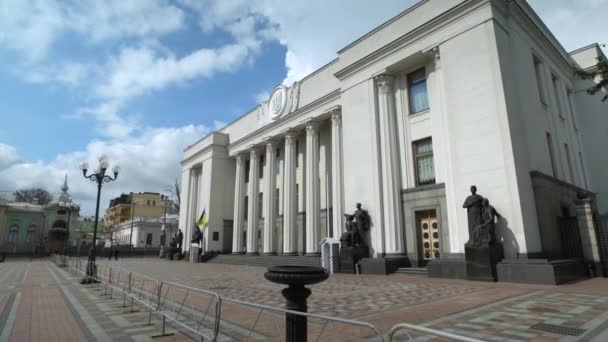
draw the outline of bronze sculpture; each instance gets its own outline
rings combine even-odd
[[[463,207],[467,209],[468,219],[468,225],[469,237],[471,237],[475,227],[478,226],[481,220],[481,204],[483,197],[477,194],[477,189],[475,185],[472,185],[470,188],[471,194],[465,200]]]
[[[354,240],[353,235],[355,231],[355,222],[353,222],[354,216],[348,214],[344,214],[346,220],[345,227],[346,231],[342,233],[341,237],[340,238],[341,247],[353,247],[354,245]]]
[[[495,219],[502,216],[496,211],[494,207],[489,204],[489,200],[486,198],[482,198],[482,206],[480,219],[480,223],[474,228],[472,232],[469,240],[466,244],[466,246],[479,246],[493,244],[496,242],[495,233]]]

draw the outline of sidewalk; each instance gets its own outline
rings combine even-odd
[[[118,308],[118,302],[100,297],[92,287],[77,285],[77,279],[70,278],[66,272],[47,261],[13,261],[0,264],[0,341],[20,342],[25,341],[37,342],[42,341],[115,341],[119,342],[136,341],[162,341],[167,339],[152,339],[152,335],[160,331],[158,320],[153,317],[152,325],[147,326],[147,313],[139,311],[131,314],[128,309]],[[191,340],[179,333],[169,340]]]

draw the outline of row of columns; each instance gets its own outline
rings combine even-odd
[[[234,213],[233,254],[258,254],[257,245],[259,174],[259,158],[260,148],[252,145],[249,149],[250,167],[248,189],[245,188],[245,170],[246,154],[241,152],[236,155],[236,167]],[[321,239],[320,224],[319,144],[319,121],[311,120],[305,124],[306,142],[305,182],[306,186],[306,255],[314,256],[320,254],[319,243]],[[283,136],[284,141],[283,228],[283,248],[282,255],[297,255],[296,158],[296,149],[297,131],[288,129]],[[261,253],[268,255],[277,254],[275,228],[276,220],[275,203],[275,152],[279,139],[270,138],[265,141],[265,153],[264,212],[264,230]],[[343,225],[342,153],[341,113],[339,109],[331,111],[332,133],[332,183],[333,237],[340,237]],[[243,250],[244,210],[248,210],[246,251]],[[248,193],[248,208],[244,208],[244,199],[245,189]]]

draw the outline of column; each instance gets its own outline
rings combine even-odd
[[[236,155],[236,165],[235,188],[234,213],[233,224],[233,241],[232,254],[243,254],[243,233],[244,203],[244,192],[245,166],[244,168],[245,160],[245,156],[240,153]]]
[[[391,75],[383,74],[375,78],[377,87],[378,112],[380,127],[380,140],[382,187],[383,213],[384,230],[386,237],[386,256],[404,256],[405,252],[402,225],[401,212],[401,191],[400,181],[396,115],[395,110],[395,102],[393,89],[394,77]]]
[[[320,202],[319,177],[319,150],[318,123],[314,121],[308,121],[306,124],[306,256],[316,256],[320,255],[320,250],[318,245],[319,241]]]
[[[197,168],[191,168],[191,180],[189,193],[190,197],[188,214],[188,219],[187,224],[182,231],[185,238],[181,245],[185,246],[189,246],[190,239],[186,238],[192,235],[190,234],[194,228],[196,224],[198,219],[197,215],[201,215],[198,212],[198,204],[200,176],[201,172],[197,165]]]
[[[275,232],[275,219],[276,215],[274,203],[275,203],[276,190],[275,157],[276,143],[273,139],[268,139],[265,145],[266,149],[264,183],[264,223],[263,246],[263,255],[276,255]]]
[[[601,276],[602,272],[602,266],[600,256],[600,251],[595,226],[595,221],[593,215],[592,200],[589,198],[583,198],[576,201],[576,214],[579,227],[581,242],[583,250],[583,255],[585,262],[591,264],[595,274]]]
[[[344,208],[343,199],[343,191],[342,186],[343,182],[342,161],[342,143],[341,120],[341,109],[337,109],[331,112],[332,142],[331,140],[332,148],[332,220],[333,224],[332,235],[334,238],[339,239],[344,228],[344,221],[343,212]]]
[[[283,255],[297,255],[296,235],[297,221],[296,194],[296,133],[293,131],[286,131],[285,136],[284,167],[284,186],[283,190],[284,194],[283,221]]]
[[[259,151],[253,147],[250,150],[250,168],[249,172],[248,207],[247,236],[247,255],[257,255],[257,251],[258,212],[259,178]]]
[[[185,232],[185,227],[187,227],[190,215],[190,195],[192,179],[192,173],[190,169],[185,169],[182,171],[181,194],[181,198],[183,199],[181,209],[179,213],[179,229]],[[167,239],[166,246],[169,246],[169,244],[171,237],[169,233],[167,233],[166,238]],[[122,229],[120,230],[121,242],[124,237]]]

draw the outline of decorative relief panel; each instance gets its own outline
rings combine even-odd
[[[298,82],[294,82],[291,87],[286,87],[282,85],[275,87],[271,93],[270,98],[258,107],[258,126],[261,127],[266,125],[298,109],[300,84]]]

